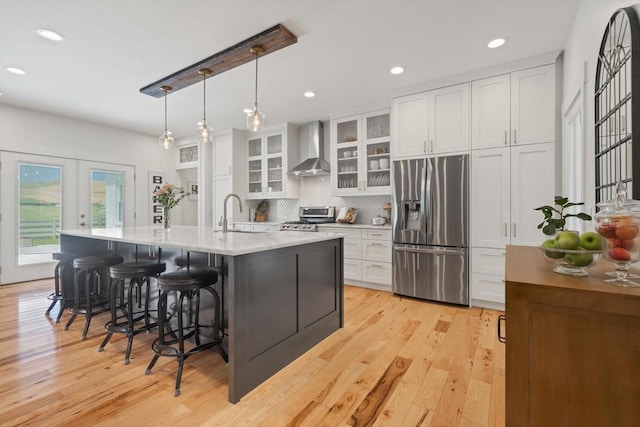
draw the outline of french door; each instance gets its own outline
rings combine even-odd
[[[51,277],[53,273],[52,253],[59,250],[58,229],[121,227],[134,224],[134,166],[107,164],[71,159],[0,151],[0,192],[0,235],[0,284],[12,283]]]

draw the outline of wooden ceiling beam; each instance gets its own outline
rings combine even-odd
[[[260,45],[263,50],[262,57],[297,42],[297,37],[280,23],[270,28],[222,51],[159,80],[140,89],[140,92],[158,98],[162,97],[166,94],[160,87],[165,86],[170,86],[173,92],[202,81],[203,77],[198,70],[205,68],[211,71],[207,78],[217,75],[254,60],[255,56],[250,50],[252,46]]]

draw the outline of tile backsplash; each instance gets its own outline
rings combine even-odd
[[[298,220],[298,207],[303,206],[336,206],[337,212],[343,207],[351,207],[359,209],[356,223],[370,225],[372,218],[379,216],[388,217],[389,213],[383,209],[384,204],[391,202],[391,196],[366,196],[338,197],[331,194],[330,176],[312,176],[300,178],[300,197],[296,199],[280,199],[270,201],[269,209],[267,217],[267,221],[276,222]],[[255,207],[257,201],[249,207]]]

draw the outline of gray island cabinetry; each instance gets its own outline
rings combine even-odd
[[[61,250],[77,254],[94,254],[112,251],[124,256],[126,261],[144,258],[159,259],[167,263],[167,271],[179,268],[216,268],[222,278],[216,286],[224,302],[224,320],[227,336],[224,343],[228,350],[229,401],[234,403],[262,382],[338,329],[343,326],[343,239],[340,233],[271,232],[265,233],[214,232],[212,228],[177,226],[168,231],[153,227],[134,227],[122,229],[61,230]]]

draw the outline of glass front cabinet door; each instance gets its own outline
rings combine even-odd
[[[282,126],[271,128],[259,134],[251,134],[248,139],[248,188],[247,199],[279,198],[298,198],[298,177],[287,175],[287,171],[296,164],[298,157],[298,128],[290,123]]]
[[[332,190],[335,195],[384,195],[391,194],[390,179],[390,108],[364,114],[338,118],[331,121],[331,161],[332,167],[331,172]]]

